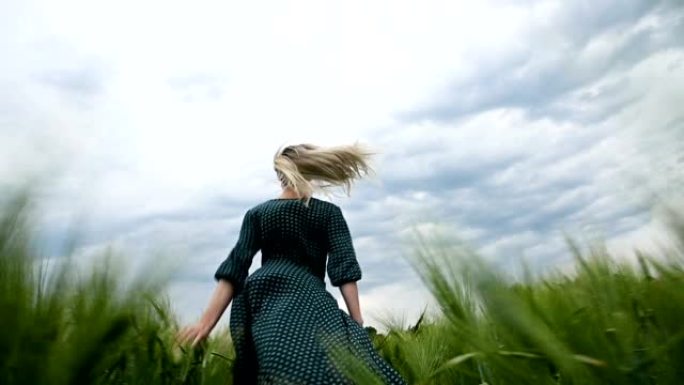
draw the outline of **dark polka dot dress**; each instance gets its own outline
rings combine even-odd
[[[375,350],[366,331],[345,312],[339,308],[336,299],[326,290],[324,279],[326,271],[333,286],[359,280],[362,275],[355,253],[347,224],[339,207],[329,202],[311,198],[308,206],[299,200],[287,199],[275,199],[264,202],[252,208],[245,214],[237,243],[215,274],[215,279],[225,279],[233,283],[235,290],[230,319],[230,330],[236,352],[233,370],[234,385],[270,384],[323,385],[352,384],[339,369],[329,353],[340,346],[358,358],[387,384],[405,384],[404,380]],[[254,255],[260,250],[262,254],[262,266],[248,277],[248,271]]]

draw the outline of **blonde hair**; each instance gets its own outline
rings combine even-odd
[[[369,157],[375,153],[357,143],[351,145],[324,147],[308,144],[291,145],[279,148],[274,157],[274,168],[282,186],[292,188],[307,205],[314,190],[326,191],[327,188],[341,186],[348,196],[349,195],[353,181],[367,175],[373,171],[369,164]]]

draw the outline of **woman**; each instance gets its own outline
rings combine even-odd
[[[274,156],[274,167],[282,188],[280,196],[254,206],[245,214],[237,243],[215,274],[218,284],[206,310],[198,323],[182,330],[179,335],[180,341],[195,344],[207,337],[230,302],[234,298],[230,321],[230,331],[236,353],[233,369],[235,385],[266,384],[350,384],[349,380],[339,370],[338,361],[331,358],[331,353],[341,347],[361,362],[387,384],[406,384],[400,376],[375,350],[363,325],[356,282],[362,275],[355,253],[347,224],[338,206],[311,196],[315,188],[343,186],[348,193],[352,182],[369,172],[369,153],[356,145],[325,148],[307,144],[284,147]],[[326,270],[333,286],[339,287],[349,313],[342,312],[334,298],[325,288],[324,278]],[[262,266],[248,277],[248,271],[253,257],[260,249],[262,254]]]

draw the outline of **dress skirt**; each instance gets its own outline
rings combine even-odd
[[[269,261],[247,278],[243,289],[234,298],[230,318],[230,330],[236,354],[233,370],[234,385],[341,385],[354,384],[342,372],[330,355],[331,350],[340,347],[360,360],[386,384],[406,384],[400,375],[376,351],[366,331],[338,306],[336,299],[326,290],[325,283],[305,267],[285,259]]]

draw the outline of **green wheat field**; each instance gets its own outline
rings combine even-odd
[[[504,385],[547,384],[605,385],[610,384],[684,384],[684,247],[684,216],[672,214],[670,230],[680,244],[657,255],[638,254],[638,263],[630,263],[610,255],[601,247],[584,247],[568,240],[568,247],[575,257],[575,272],[511,280],[488,268],[483,259],[466,247],[447,246],[450,242],[417,241],[412,263],[441,308],[441,316],[422,317],[407,328],[392,328],[382,335],[368,328],[379,352],[412,384]],[[49,272],[32,242],[36,231],[31,214],[31,199],[24,194],[10,198],[0,209],[0,385],[122,384],[130,385],[179,384],[231,384],[230,370],[233,354],[227,330],[217,330],[204,345],[192,351],[173,342],[179,325],[163,293],[162,283],[136,282],[123,286],[112,269],[104,266],[89,274],[76,274],[69,264],[53,265]],[[370,372],[357,365],[351,356],[340,360],[340,366],[359,384],[378,384]]]

